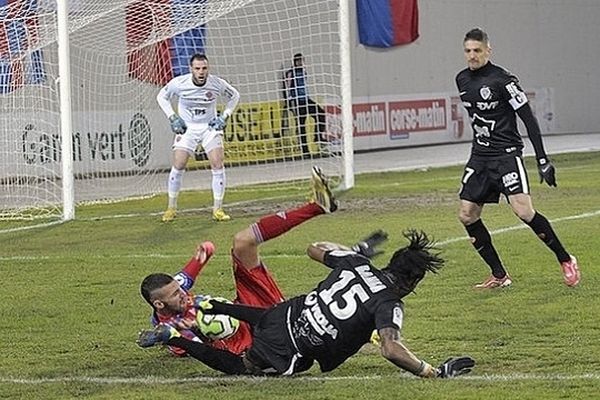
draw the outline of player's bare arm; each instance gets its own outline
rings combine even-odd
[[[381,350],[382,356],[397,366],[420,377],[433,378],[437,376],[437,369],[433,367],[428,363],[416,357],[407,347],[403,345],[400,339],[400,334],[397,328],[389,327],[378,330],[379,335],[381,339]]]

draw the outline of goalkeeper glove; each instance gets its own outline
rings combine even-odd
[[[552,164],[547,158],[544,157],[537,160],[538,164],[538,170],[540,178],[540,183],[545,182],[550,186],[557,186],[555,175],[555,168]]]
[[[351,247],[352,250],[370,259],[384,252],[382,250],[378,250],[376,247],[388,239],[388,234],[382,230],[379,230],[372,233],[367,237],[357,243]]]
[[[222,116],[218,116],[214,118],[209,122],[209,127],[215,130],[219,131],[223,131],[226,126],[226,120],[227,119]]]
[[[176,114],[174,114],[169,117],[169,119],[172,131],[176,134],[178,135],[182,135],[186,132],[187,128],[187,127],[183,119]]]
[[[468,356],[464,356],[460,357],[452,357],[448,359],[438,367],[437,378],[450,378],[471,372],[471,371],[475,364],[475,360]]]
[[[194,308],[195,308],[203,313],[204,313],[212,308],[212,303],[211,305],[210,301],[212,297],[208,295],[197,295],[193,297]]]

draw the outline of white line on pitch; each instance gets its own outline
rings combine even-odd
[[[99,255],[89,254],[84,257],[89,258],[94,257],[106,259],[111,258],[135,258],[163,258],[165,259],[185,257],[185,255],[177,254],[167,255],[169,254],[139,254],[117,255]],[[36,260],[59,259],[67,259],[78,258],[82,256],[10,256],[4,257],[0,256],[0,261],[23,261]],[[595,217],[600,215],[600,210],[575,215],[557,218],[550,220],[551,223],[572,220],[582,219]],[[521,224],[490,231],[491,236],[511,231],[525,229],[529,227],[525,224]],[[305,258],[305,254],[298,255],[288,254],[279,254],[277,255],[269,255],[263,256],[264,260],[279,258]],[[438,246],[443,246],[468,239],[467,235],[448,239],[438,242]],[[224,256],[215,256],[213,258],[228,257],[223,255]]]
[[[551,223],[553,223],[570,220],[582,219],[594,217],[600,215],[600,209],[592,212],[584,213],[576,215],[557,218],[550,220]],[[529,228],[525,223],[521,224],[490,231],[490,234],[493,235],[499,234],[511,231],[524,229]],[[467,235],[461,237],[457,237],[438,242],[438,245],[442,246],[453,243],[468,239]]]
[[[402,373],[397,375],[382,376],[378,375],[362,376],[299,376],[283,378],[279,377],[245,377],[233,376],[181,378],[141,377],[137,378],[111,377],[88,377],[84,376],[74,377],[38,378],[0,377],[0,383],[32,385],[62,383],[79,383],[140,385],[154,384],[159,385],[169,385],[173,384],[219,382],[225,383],[248,382],[265,382],[284,379],[296,381],[357,381],[389,379],[418,379],[411,375]],[[453,379],[472,381],[498,382],[519,381],[559,381],[582,380],[600,380],[600,373],[576,374],[548,373],[543,374],[533,373],[513,373],[511,374],[491,374],[462,376]]]

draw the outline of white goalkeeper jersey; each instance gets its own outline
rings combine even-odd
[[[217,99],[222,96],[228,100],[223,113],[228,116],[232,114],[239,101],[240,97],[239,92],[226,81],[214,75],[209,74],[204,85],[200,86],[195,85],[192,80],[192,74],[190,73],[172,79],[167,85],[162,88],[157,96],[157,102],[168,118],[175,113],[171,101],[173,96],[178,96],[178,110],[177,114],[185,121],[187,125],[195,125],[206,124],[215,117],[217,116]]]

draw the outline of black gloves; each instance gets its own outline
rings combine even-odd
[[[388,239],[388,234],[382,230],[379,230],[372,233],[367,237],[357,243],[351,247],[352,250],[370,259],[379,254],[383,253],[383,250],[378,250],[376,247]]]
[[[448,359],[438,367],[438,371],[437,378],[450,378],[464,374],[469,373],[475,365],[475,360],[468,356],[463,356],[461,357],[452,357]]]
[[[540,183],[545,182],[550,186],[557,186],[555,175],[555,168],[552,164],[547,158],[544,157],[537,160],[538,164],[538,170],[540,178]]]

